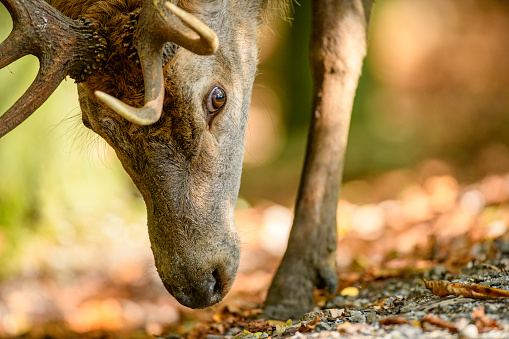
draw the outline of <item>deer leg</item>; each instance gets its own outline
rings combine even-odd
[[[312,13],[313,21],[310,49],[310,57],[314,83],[314,95],[311,124],[309,133],[306,157],[297,200],[293,225],[289,238],[287,249],[269,290],[264,307],[264,315],[269,318],[283,319],[297,318],[313,308],[313,291],[315,286],[335,293],[337,286],[336,261],[337,233],[336,213],[351,113],[355,94],[366,50],[367,28],[372,0],[314,0]]]

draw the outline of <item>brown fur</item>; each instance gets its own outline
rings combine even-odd
[[[130,14],[140,9],[142,4],[142,0],[90,0],[80,1],[54,0],[50,3],[67,16],[71,18],[76,19],[81,16],[87,17],[100,23],[103,27],[109,45],[106,67],[91,77],[87,83],[88,87],[93,90],[100,90],[110,94],[130,104],[137,105],[143,103],[143,78],[140,67],[129,57],[129,50],[123,46],[124,40],[123,36],[126,32],[124,27],[130,20]]]

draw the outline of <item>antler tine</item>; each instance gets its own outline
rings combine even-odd
[[[201,55],[209,55],[215,53],[219,45],[217,35],[207,26],[193,15],[166,1],[156,0],[146,0],[143,6],[138,23],[137,30],[135,34],[136,44],[145,81],[145,105],[141,108],[134,108],[111,96],[101,91],[95,91],[96,96],[113,110],[131,122],[141,125],[149,125],[158,121],[161,115],[164,96],[164,82],[162,64],[162,48],[166,42],[172,42],[194,53]]]
[[[180,45],[194,53],[202,55],[209,55],[215,53],[219,45],[219,42],[217,36],[214,31],[193,15],[189,13],[169,2],[165,2],[165,7],[169,10],[191,28],[199,36],[190,36],[184,33],[185,26],[179,30],[186,37],[187,41],[181,43]]]
[[[9,36],[0,45],[0,70],[6,66],[30,53],[23,48],[24,44],[23,43],[19,44],[22,37],[16,30],[13,30]]]
[[[0,44],[0,69],[28,54],[35,54],[40,60],[40,68],[36,78],[20,99],[0,117],[0,138],[8,133],[28,118],[45,101],[58,86],[60,82],[64,79],[65,75],[58,67],[54,67],[53,62],[49,63],[43,60],[42,50],[28,41],[27,36],[29,28],[22,24],[32,22],[30,12],[23,4],[21,0],[0,0],[8,10],[13,20],[13,29],[7,39]],[[36,0],[34,6],[38,5]]]
[[[164,98],[164,85],[161,47],[159,48],[153,46],[155,45],[146,44],[143,49],[139,53],[140,61],[145,83],[145,105],[141,108],[135,108],[102,91],[95,91],[96,97],[102,101],[114,111],[129,121],[139,125],[151,125],[158,121],[161,115]]]
[[[15,128],[24,121],[39,107],[44,103],[55,90],[65,76],[64,71],[56,64],[45,67],[41,67],[36,78],[31,85],[26,91],[0,118],[0,138]]]
[[[55,89],[60,81],[52,88],[52,81],[42,81],[41,70],[32,84],[23,95],[11,108],[0,117],[0,138],[16,127],[29,117],[49,96]],[[10,0],[1,0],[10,13],[13,19],[13,29],[5,41],[0,44],[0,69],[30,53],[28,49],[22,29],[20,25],[20,19],[25,18],[26,14],[15,7],[15,3]]]
[[[85,80],[87,69],[92,63],[95,68],[105,59],[103,53],[106,42],[91,20],[81,19],[75,21],[65,16],[43,0],[0,0],[8,10],[13,20],[13,29],[10,35],[0,46],[0,69],[28,54],[32,54],[39,58],[40,64],[38,75],[30,87],[15,104],[0,117],[0,138],[16,127],[29,117],[54,91],[62,80],[69,75],[78,81]]]

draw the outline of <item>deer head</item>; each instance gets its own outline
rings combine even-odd
[[[238,267],[240,246],[234,225],[233,212],[239,188],[247,117],[257,60],[257,31],[267,0],[182,0],[176,5],[164,0],[53,0],[51,6],[41,0],[0,0],[10,12],[14,23],[13,33],[0,45],[0,68],[27,54],[35,54],[40,60],[40,71],[32,86],[0,119],[0,137],[16,127],[47,99],[65,76],[69,75],[77,80],[83,123],[106,140],[115,151],[123,166],[143,196],[147,207],[149,235],[157,269],[166,288],[180,303],[193,308],[207,307],[221,300],[231,287]]]

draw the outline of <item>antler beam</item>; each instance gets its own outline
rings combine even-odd
[[[13,30],[6,40],[0,45],[0,69],[28,54],[32,54],[39,58],[40,64],[38,75],[30,87],[15,104],[0,117],[0,137],[8,133],[29,117],[54,91],[65,77],[69,75],[78,81],[83,81],[91,71],[91,67],[98,68],[105,60],[106,41],[100,32],[97,24],[87,19],[71,20],[59,12],[42,0],[0,0],[11,14],[13,21]]]
[[[17,102],[0,117],[0,137],[8,133],[28,118],[54,91],[67,74],[78,82],[85,81],[94,69],[102,68],[105,62],[107,44],[104,33],[96,22],[85,18],[73,20],[63,15],[43,0],[0,0],[7,8],[13,19],[13,30],[9,36],[0,46],[0,69],[28,54],[34,54],[40,60],[40,68],[36,78],[30,87]],[[97,97],[116,112],[131,122],[141,125],[149,125],[158,121],[161,115],[164,96],[164,83],[162,61],[162,48],[166,42],[172,42],[196,54],[205,55],[213,54],[218,49],[218,39],[215,33],[201,21],[191,14],[166,1],[160,0],[146,0],[143,5],[134,37],[145,81],[145,105],[141,108],[134,108],[105,93],[99,91],[95,93]]]

